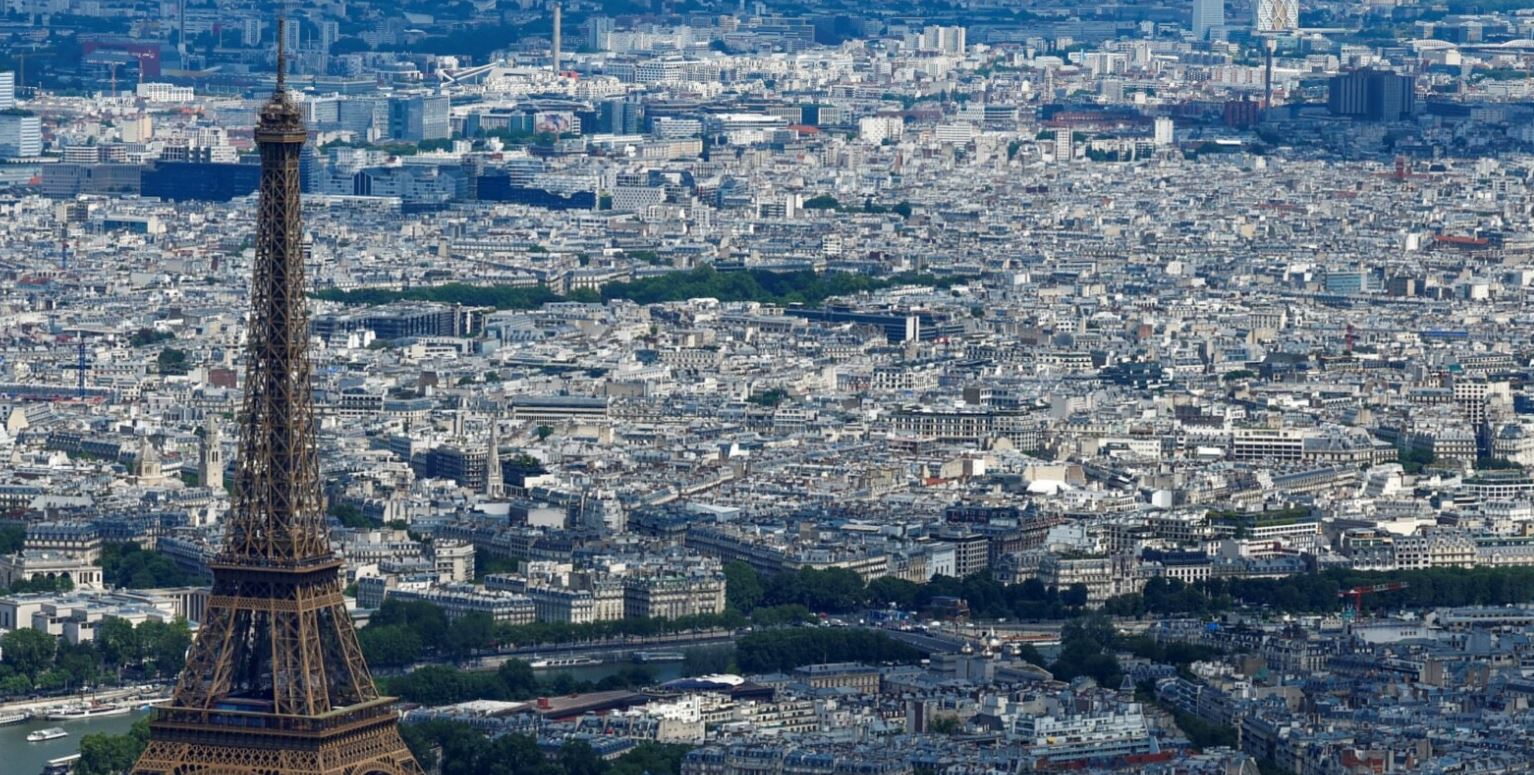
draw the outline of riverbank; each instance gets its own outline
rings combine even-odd
[[[0,714],[22,711],[33,712],[56,706],[76,704],[82,702],[114,705],[123,702],[134,702],[167,697],[172,684],[167,683],[143,684],[100,691],[22,700],[18,700],[0,703]]]
[[[0,771],[8,775],[38,775],[48,761],[77,754],[83,737],[93,734],[125,734],[137,720],[148,714],[147,710],[136,709],[127,715],[94,718],[74,721],[48,721],[38,718],[24,723],[0,727],[0,750],[3,754]],[[69,736],[43,742],[29,743],[26,738],[30,732],[51,727],[59,727],[65,729]]]

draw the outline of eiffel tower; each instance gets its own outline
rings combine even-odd
[[[309,362],[300,197],[300,150],[307,137],[301,115],[285,90],[284,23],[279,21],[276,90],[262,109],[255,135],[262,162],[247,369],[234,502],[220,552],[210,566],[214,579],[206,613],[169,706],[157,710],[150,724],[150,741],[131,773],[142,775],[420,775],[421,770],[400,738],[391,698],[379,696],[360,649],[352,619],[345,608],[339,561],[330,548],[320,495]]]

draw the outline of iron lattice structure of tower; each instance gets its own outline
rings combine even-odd
[[[330,549],[320,493],[310,375],[300,200],[300,151],[307,137],[301,115],[285,91],[283,31],[279,23],[277,89],[262,109],[255,133],[262,164],[247,371],[234,502],[221,551],[210,565],[214,579],[206,613],[169,706],[155,711],[149,744],[131,772],[137,775],[417,775],[422,772],[399,736],[391,698],[378,696],[344,603],[340,561]]]

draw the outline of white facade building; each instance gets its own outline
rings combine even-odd
[[[1257,0],[1255,15],[1255,31],[1261,33],[1284,32],[1295,30],[1299,25],[1299,0]]]
[[[42,152],[41,120],[37,115],[0,113],[0,158],[30,158],[40,156]]]

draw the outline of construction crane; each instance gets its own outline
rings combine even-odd
[[[44,55],[50,55],[55,53],[55,49],[48,47],[35,47],[29,49],[11,52],[11,57],[17,61],[16,98],[23,98],[26,88],[26,63],[29,58],[34,58]]]
[[[145,59],[153,59],[157,54],[145,52],[138,52],[131,55],[137,60],[137,79],[139,85],[143,85],[145,81],[144,66]]]
[[[77,398],[83,402],[86,397],[86,382],[87,374],[93,361],[86,342],[88,336],[108,336],[111,332],[105,329],[91,328],[81,326],[65,330],[66,334],[72,332],[76,337],[76,362],[72,364],[64,364],[60,368],[77,370],[76,381]]]
[[[77,340],[77,359],[75,364],[65,364],[60,368],[73,369],[77,371],[76,384],[78,400],[84,401],[86,396],[86,377],[92,360],[87,349],[85,337],[82,333]]]
[[[1408,587],[1407,582],[1390,582],[1381,584],[1358,586],[1339,592],[1338,598],[1352,598],[1353,604],[1350,618],[1354,620],[1360,619],[1362,615],[1362,603],[1365,596],[1376,593],[1402,590]],[[1345,610],[1345,614],[1350,613]]]

